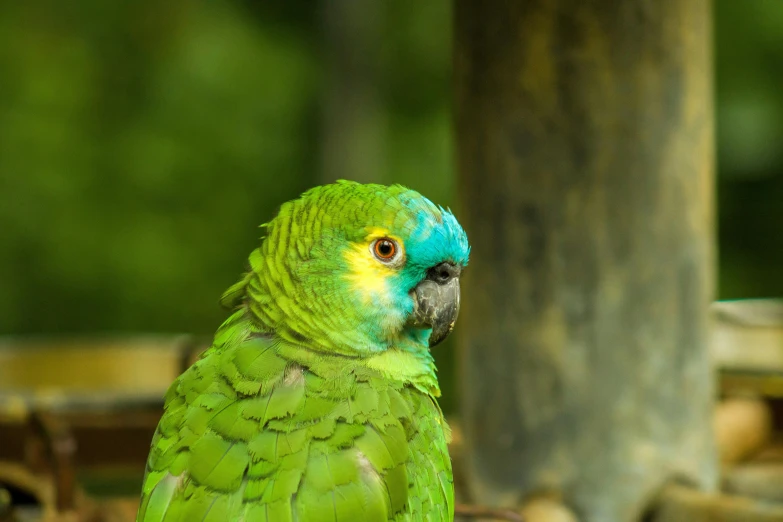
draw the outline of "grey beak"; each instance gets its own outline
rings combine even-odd
[[[449,262],[444,262],[430,269],[426,278],[417,285],[412,292],[415,307],[409,324],[416,327],[433,329],[429,339],[429,346],[434,347],[446,338],[452,330],[458,316],[460,304],[460,290],[459,279],[461,268]]]

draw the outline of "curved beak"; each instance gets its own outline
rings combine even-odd
[[[420,282],[412,291],[415,307],[409,324],[415,327],[432,329],[429,341],[429,346],[434,347],[446,338],[452,330],[458,316],[460,304],[460,293],[459,276],[462,268],[448,262],[444,262],[430,269],[427,278]]]

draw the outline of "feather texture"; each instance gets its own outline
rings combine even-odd
[[[411,386],[387,380],[378,372],[365,369],[360,361],[320,361],[324,370],[340,364],[342,378],[338,385],[313,371],[277,355],[284,345],[263,337],[251,337],[235,346],[215,347],[177,380],[168,395],[165,413],[155,435],[144,484],[139,521],[210,520],[213,513],[222,514],[214,520],[386,521],[451,520],[453,500],[450,460],[447,451],[443,417],[430,395]],[[248,350],[257,352],[256,360],[267,361],[265,365],[249,362]],[[244,318],[223,328],[243,328]],[[256,384],[247,392],[249,382]]]
[[[223,303],[235,311],[217,331],[211,348],[171,386],[166,396],[165,410],[152,442],[137,520],[141,522],[213,521],[329,521],[449,521],[453,519],[453,491],[451,465],[447,449],[449,430],[435,399],[439,394],[433,361],[423,334],[407,329],[406,320],[412,309],[409,292],[433,264],[447,259],[464,266],[469,252],[464,233],[451,215],[414,192],[400,187],[340,183],[312,190],[299,199],[282,206],[279,215],[266,226],[268,236],[250,258],[250,271],[224,294]],[[369,243],[380,234],[390,234],[404,244],[406,259],[401,269],[373,268]]]

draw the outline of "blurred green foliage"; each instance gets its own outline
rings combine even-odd
[[[323,88],[329,78],[321,4],[299,0],[213,2],[208,0],[41,1],[0,3],[0,333],[64,333],[106,331],[186,331],[209,334],[225,316],[216,299],[237,278],[260,233],[255,226],[267,220],[281,202],[324,180],[322,160],[323,126]],[[783,3],[778,0],[717,0],[715,12],[719,176],[720,282],[721,297],[783,295]],[[383,4],[376,28],[377,55],[371,59],[382,117],[384,152],[372,179],[409,184],[443,205],[453,201],[451,125],[451,26],[449,0],[399,0]]]
[[[267,220],[280,203],[319,182],[319,99],[324,72],[319,52],[320,22],[312,3],[298,2],[299,9],[282,1],[265,4],[196,0],[103,2],[99,0],[6,2],[0,8],[0,217],[3,238],[0,259],[0,332],[75,332],[105,330],[213,331],[224,313],[217,305],[218,295],[236,280],[260,233],[256,226]],[[393,37],[383,54],[382,96],[389,114],[389,154],[382,180],[408,182],[445,204],[451,195],[450,161],[448,1],[442,0],[420,7],[410,0],[389,5],[382,38]]]
[[[754,0],[743,2],[715,0],[717,144],[719,177],[718,210],[719,231],[720,296],[726,298],[782,296],[783,292],[783,2],[775,0]]]

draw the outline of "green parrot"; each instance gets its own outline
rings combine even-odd
[[[184,521],[313,522],[378,521],[452,521],[454,514],[452,470],[447,445],[451,433],[436,400],[440,393],[430,348],[444,339],[453,328],[459,309],[459,277],[469,258],[468,238],[453,214],[406,187],[340,182],[311,189],[282,207],[266,228],[260,247],[249,255],[249,271],[223,295],[222,303],[234,311],[218,329],[211,348],[171,386],[165,397],[165,410],[151,444],[137,522]]]

